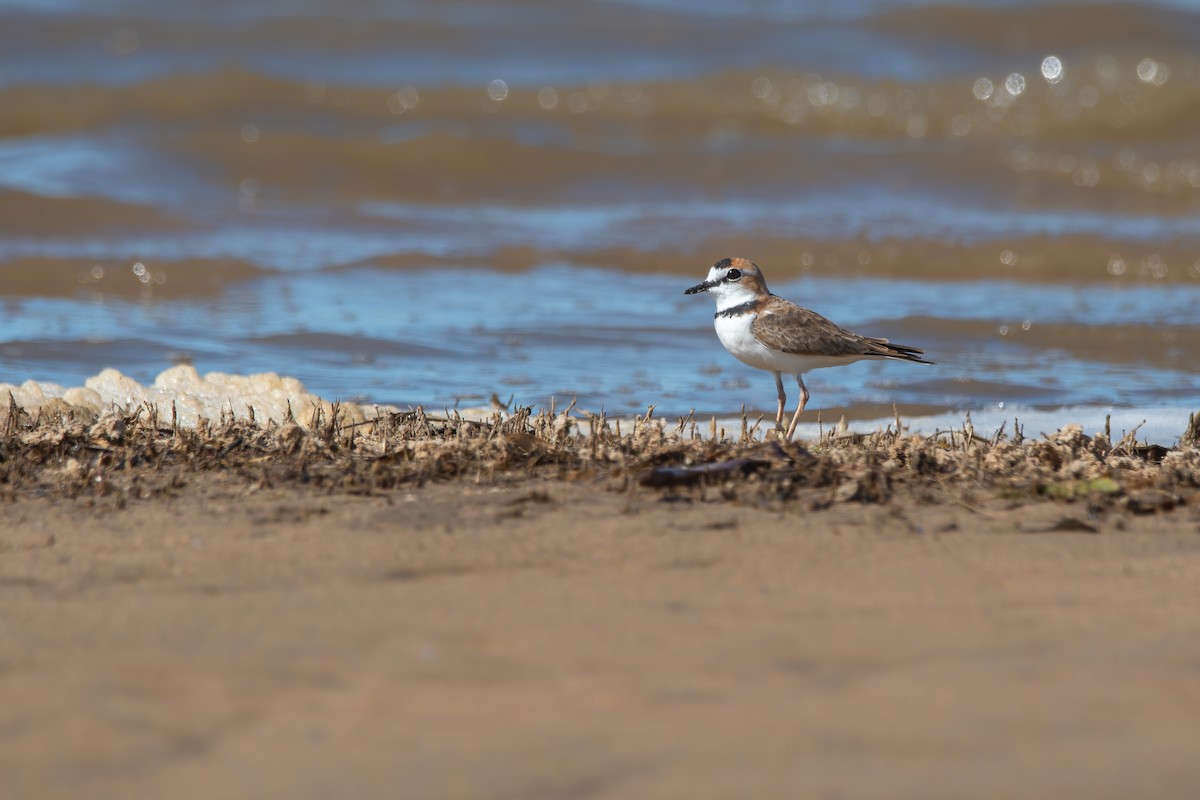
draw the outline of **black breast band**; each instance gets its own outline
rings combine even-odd
[[[752,300],[745,303],[719,311],[714,314],[714,319],[724,317],[728,318],[738,316],[755,310],[758,304],[758,300]]]

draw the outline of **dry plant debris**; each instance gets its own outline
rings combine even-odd
[[[901,424],[870,436],[834,431],[813,443],[755,439],[750,425],[734,438],[702,434],[691,417],[671,424],[647,414],[624,424],[600,416],[578,417],[567,411],[521,409],[480,421],[416,411],[386,415],[367,423],[345,424],[336,406],[327,414],[317,410],[303,427],[292,417],[280,425],[227,415],[186,429],[162,418],[155,407],[144,406],[128,413],[114,408],[98,416],[64,409],[34,418],[12,403],[0,429],[0,498],[14,501],[30,497],[106,499],[118,508],[131,501],[176,493],[197,473],[219,471],[249,492],[274,486],[302,485],[315,492],[371,495],[435,481],[464,481],[492,485],[513,485],[535,480],[595,481],[615,490],[659,492],[666,498],[695,498],[757,504],[801,503],[814,511],[839,502],[886,503],[900,492],[919,501],[941,502],[982,490],[1010,498],[1086,503],[1092,512],[1119,506],[1140,514],[1200,503],[1200,447],[1193,440],[1172,449],[1137,443],[1133,432],[1114,444],[1105,434],[1089,437],[1076,424],[1034,439],[1017,427],[1011,436],[1002,429],[986,439],[975,434],[968,421],[961,429],[927,436],[910,435]]]

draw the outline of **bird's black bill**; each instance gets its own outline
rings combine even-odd
[[[685,290],[684,294],[693,294],[707,291],[709,289],[717,283],[713,281],[706,281],[704,282],[689,288]]]

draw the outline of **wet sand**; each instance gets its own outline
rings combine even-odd
[[[1067,797],[1183,796],[1200,778],[1195,760],[1197,635],[1200,523],[1194,510],[1103,525],[1100,533],[1014,534],[1015,527],[1049,528],[1065,514],[1053,503],[1010,510],[991,500],[972,507],[846,506],[814,514],[625,495],[561,482],[499,490],[458,484],[371,498],[330,497],[292,488],[251,494],[219,477],[205,477],[170,498],[99,516],[80,504],[22,503],[6,510],[3,563],[5,689],[0,764],[12,797],[396,797],[720,797],[724,796]]]
[[[1200,778],[1196,760],[1200,515],[1196,452],[1121,452],[1070,431],[1017,449],[983,441],[929,449],[897,439],[799,447],[682,441],[648,426],[619,438],[563,439],[544,415],[517,428],[420,426],[364,433],[350,452],[329,430],[259,432],[232,422],[201,435],[145,431],[139,421],[6,432],[0,578],[3,608],[0,770],[11,797],[731,797],[1183,797]],[[702,463],[717,471],[707,486],[686,485]],[[918,453],[945,461],[921,480]]]

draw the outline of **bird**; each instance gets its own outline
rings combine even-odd
[[[716,302],[714,325],[719,340],[732,355],[747,365],[773,373],[777,391],[776,430],[783,429],[786,399],[782,377],[784,373],[794,376],[799,389],[799,401],[784,438],[790,441],[810,396],[802,375],[811,370],[843,365],[864,359],[887,359],[924,364],[936,363],[923,359],[924,349],[891,343],[888,339],[862,336],[839,326],[821,315],[772,293],[768,288],[760,268],[747,258],[723,258],[712,265],[705,281],[685,290],[684,294],[709,293]]]

